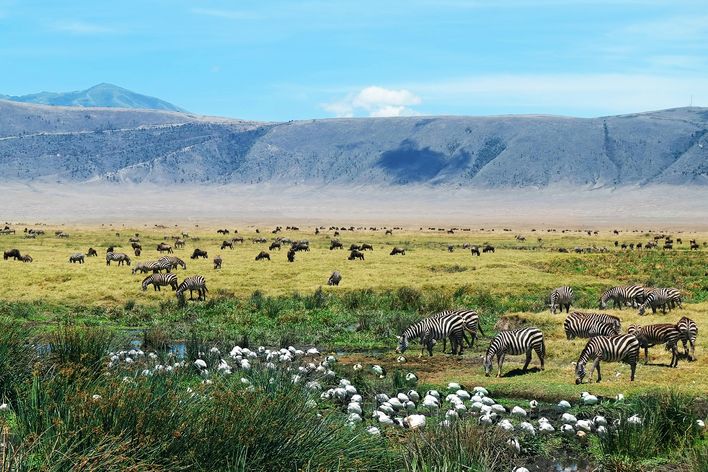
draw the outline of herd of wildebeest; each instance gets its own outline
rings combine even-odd
[[[556,287],[547,298],[551,313],[565,310],[567,315],[563,325],[567,338],[589,338],[576,364],[576,382],[580,383],[586,375],[584,365],[593,360],[590,375],[597,369],[597,381],[601,380],[600,361],[621,361],[631,365],[631,380],[634,380],[639,351],[643,348],[648,362],[648,347],[664,344],[672,353],[671,367],[677,367],[679,358],[678,341],[682,342],[687,360],[695,360],[695,345],[698,328],[693,320],[683,316],[677,323],[663,323],[644,326],[630,325],[626,334],[621,334],[621,318],[603,313],[569,311],[575,299],[571,286]],[[481,328],[478,312],[465,310],[449,310],[432,315],[409,326],[399,337],[397,352],[406,351],[410,340],[418,340],[422,347],[421,356],[426,349],[431,357],[434,345],[443,340],[443,353],[450,339],[452,355],[462,355],[465,345],[472,346]],[[182,301],[188,289],[192,300],[196,291],[198,300],[205,300],[208,291],[205,278],[200,275],[185,277],[180,284],[172,271],[180,267],[186,270],[186,262],[173,254],[175,249],[185,249],[188,239],[197,246],[200,239],[183,232],[176,236],[166,236],[154,248],[160,256],[157,260],[136,262],[131,269],[133,274],[149,274],[142,280],[141,287],[145,291],[151,284],[156,291],[168,285]],[[633,307],[643,316],[650,307],[655,314],[659,309],[664,313],[682,305],[682,292],[674,287],[652,288],[639,285],[629,285],[608,288],[598,301],[599,309],[605,309],[611,301],[615,308]],[[526,360],[523,370],[527,370],[533,351],[538,355],[542,370],[546,351],[543,333],[538,328],[528,327],[520,329],[500,331],[491,341],[484,359],[485,372],[489,376],[495,356],[500,377],[505,356],[526,354]],[[306,239],[294,239],[278,236],[284,229],[279,226],[271,231],[273,235],[269,242],[256,228],[257,236],[250,239],[253,244],[269,244],[268,251],[260,250],[255,257],[256,261],[271,260],[271,252],[287,248],[287,262],[294,263],[297,252],[310,251],[310,242]],[[662,249],[668,251],[683,243],[682,239],[663,234],[656,234],[648,241],[632,243],[615,241],[614,246],[623,251]],[[329,230],[332,234],[329,245],[329,251],[344,250],[345,246],[339,239],[342,231],[352,233],[357,230],[384,231],[387,236],[403,228],[344,228],[331,226]],[[132,260],[128,254],[111,246],[106,249],[105,263],[131,266]],[[375,250],[370,243],[349,244],[347,260],[365,260],[365,252]],[[495,253],[495,247],[487,243],[479,245],[464,243],[459,246],[478,258],[482,253]],[[87,257],[98,257],[98,251],[91,246],[85,253],[76,252],[68,256],[68,263],[84,264]],[[4,260],[12,259],[31,263],[34,258],[14,248],[4,251]],[[136,257],[141,256],[143,250],[139,233],[135,233],[126,240]],[[235,236],[221,241],[220,250],[233,250],[235,244],[245,244],[244,236]],[[608,252],[609,248],[593,246],[572,248],[575,253]],[[209,258],[207,250],[195,246],[189,259]],[[327,280],[328,285],[340,285],[342,274],[335,270]],[[45,235],[45,231],[24,228],[27,239]],[[393,246],[390,256],[406,256],[406,247]],[[220,254],[213,258],[214,269],[220,269],[225,261]],[[449,234],[470,229],[449,229],[427,228]],[[217,233],[225,237],[231,233],[238,234],[237,230],[219,229]],[[689,241],[689,250],[699,250],[699,244],[694,238]],[[0,234],[16,234],[15,230],[7,224]],[[70,238],[69,234],[63,231],[55,231],[56,238]],[[317,227],[314,234],[320,235],[327,228]],[[519,242],[527,241],[525,236],[518,235],[514,238]],[[289,226],[285,230],[297,232],[299,227]],[[589,237],[598,235],[598,231],[586,231]],[[453,252],[457,246],[449,244],[446,251]],[[569,248],[556,248],[560,252],[570,252]],[[537,243],[542,244],[544,239],[537,237]],[[526,245],[514,249],[529,249]]]

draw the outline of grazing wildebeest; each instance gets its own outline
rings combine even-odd
[[[389,229],[385,231],[385,235],[391,235],[393,234],[392,230]]]
[[[230,240],[234,243],[242,243],[244,242],[244,238],[242,237],[235,237]]]
[[[453,251],[454,253],[454,245],[448,245],[447,248],[448,252],[452,253]]]
[[[172,253],[173,253],[173,251],[172,247],[168,244],[164,243],[161,243],[157,245],[157,251],[161,253],[163,252]]]
[[[295,258],[295,252],[297,252],[293,249],[290,249],[287,254],[288,263],[289,262],[294,262]]]
[[[142,249],[142,247],[140,243],[136,242],[131,242],[131,247],[134,249]]]
[[[130,237],[129,240],[130,243],[136,243],[140,242],[140,239],[137,237]]]
[[[195,248],[192,255],[191,256],[190,255],[191,259],[196,259],[200,257],[201,257],[205,259],[208,257],[207,252],[202,250],[198,248]]]
[[[339,231],[335,231],[334,233],[334,237],[338,237],[340,236],[340,232]]]
[[[357,250],[357,251],[361,250],[361,246],[356,244],[351,244],[349,250],[352,251]]]
[[[262,237],[257,237],[259,238],[255,238],[251,241],[255,244],[258,243],[266,243],[267,241],[266,239]]]
[[[309,241],[297,241],[292,244],[291,249],[291,250],[296,251],[310,251],[309,245]]]
[[[223,250],[226,248],[233,249],[233,243],[230,241],[223,240],[221,247],[221,250]]]
[[[281,243],[277,241],[273,241],[269,247],[269,250],[273,250],[277,249],[280,250],[281,248]]]
[[[21,259],[21,255],[19,250],[15,248],[7,251],[4,251],[3,260],[8,260],[11,256],[15,260],[19,260]]]
[[[665,250],[669,250],[673,249],[673,244],[671,243],[665,242],[663,248]]]
[[[485,253],[490,252],[494,253],[495,251],[495,247],[488,244],[487,244],[483,246],[482,252]]]
[[[390,253],[391,256],[398,255],[398,254],[403,255],[405,255],[405,249],[400,247],[394,247]]]
[[[471,246],[470,251],[472,255],[481,256],[480,251],[478,246]]]
[[[224,235],[229,234],[229,230],[227,229],[221,229],[217,230],[218,235],[219,234],[223,234]]]
[[[72,263],[76,263],[83,264],[84,262],[84,254],[78,253],[74,253],[76,254],[72,254],[69,258],[69,262]]]
[[[179,239],[179,238],[175,240],[174,244],[175,248],[182,248],[185,246],[185,242],[183,239]]]
[[[33,262],[33,258],[28,254],[24,254],[26,255],[21,256],[20,260],[25,263],[29,263]]]
[[[343,244],[339,241],[335,239],[330,242],[330,250],[337,249],[343,249]]]
[[[256,261],[263,260],[265,259],[270,260],[270,254],[264,251],[261,251],[255,258]]]
[[[370,250],[374,251],[373,250],[373,246],[372,245],[367,243],[363,243],[361,246],[361,251]]]
[[[221,269],[223,260],[220,255],[217,255],[214,259],[213,261],[214,265],[214,269]]]
[[[94,248],[90,247],[87,252],[87,256],[90,257],[97,257],[97,252]]]
[[[694,239],[692,240],[690,240],[690,250],[698,250],[699,248],[699,246],[696,240]]]
[[[353,250],[355,251],[351,251],[350,255],[348,258],[348,260],[354,260],[356,259],[365,260],[364,258],[364,254],[361,252],[357,250]]]
[[[138,248],[134,249],[135,256],[138,257],[141,255],[141,248]]]
[[[340,272],[336,271],[334,271],[329,278],[327,284],[331,286],[338,286],[340,282],[342,279]]]

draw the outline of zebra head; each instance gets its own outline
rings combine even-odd
[[[145,291],[147,290],[149,283],[151,280],[152,276],[147,276],[142,282],[142,290]]]
[[[575,369],[576,377],[575,381],[576,385],[582,384],[584,378],[586,374],[585,367],[585,363],[583,362],[578,362]]]
[[[483,363],[485,372],[485,376],[490,376],[493,364],[492,363],[492,357],[494,357],[490,354],[487,354],[484,359]]]
[[[604,297],[599,300],[599,309],[606,309],[607,307],[607,301]]]
[[[398,353],[402,353],[406,351],[408,347],[408,341],[407,336],[403,335],[397,337],[398,341],[398,345],[396,349],[397,354]]]
[[[638,315],[643,316],[645,312],[646,308],[646,302],[639,307]]]

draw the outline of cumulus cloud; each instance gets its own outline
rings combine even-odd
[[[350,117],[364,113],[372,117],[410,116],[420,114],[410,107],[422,103],[421,99],[409,90],[403,89],[389,89],[377,86],[369,86],[356,93],[351,93],[341,100],[322,105],[325,110],[339,117]]]

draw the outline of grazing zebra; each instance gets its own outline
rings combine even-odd
[[[433,347],[437,339],[450,338],[452,346],[452,354],[457,354],[462,355],[463,351],[464,320],[460,317],[452,317],[436,318],[430,317],[419,321],[408,327],[398,338],[398,344],[396,352],[401,353],[405,352],[408,348],[409,340],[419,338],[421,345],[421,358],[426,348],[430,356],[433,356]]]
[[[130,266],[131,260],[128,255],[124,253],[120,253],[108,252],[106,255],[106,264],[110,266],[111,261],[117,262],[119,266],[124,264],[124,263]]]
[[[613,301],[614,308],[621,309],[623,305],[630,304],[635,308],[638,304],[638,299],[644,297],[644,288],[640,285],[632,285],[628,286],[620,286],[611,288],[604,292],[600,299],[599,304],[599,309],[606,309],[609,300]]]
[[[666,314],[667,305],[671,309],[670,301],[671,293],[667,288],[656,288],[647,294],[645,300],[639,307],[638,315],[643,315],[648,307],[652,308],[652,313],[655,314],[658,308],[662,308],[662,313]]]
[[[600,361],[613,362],[624,362],[629,364],[631,369],[631,375],[630,380],[634,382],[637,361],[639,356],[640,343],[636,337],[631,335],[610,336],[597,336],[589,339],[578,360],[575,373],[576,375],[575,383],[580,385],[586,375],[585,366],[589,360],[594,359],[594,362],[590,370],[589,377],[592,378],[593,371],[597,369],[597,382],[601,381]]]
[[[221,269],[223,261],[222,257],[219,255],[217,255],[213,260],[214,267],[215,271],[217,269]]]
[[[562,312],[563,308],[565,308],[567,314],[574,298],[574,294],[572,288],[568,286],[563,286],[557,288],[553,290],[550,296],[550,310],[552,314],[555,314],[557,309]]]
[[[645,356],[645,364],[648,364],[648,348],[658,344],[665,344],[667,349],[672,351],[672,356],[671,367],[676,367],[678,363],[678,358],[677,343],[681,338],[681,334],[677,326],[672,324],[653,324],[641,327],[636,325],[630,325],[628,328],[628,334],[634,335],[639,341],[641,347],[644,348]]]
[[[163,256],[158,259],[158,264],[167,266],[168,273],[170,269],[176,269],[181,266],[182,268],[186,270],[186,263],[178,257],[174,256]]]
[[[464,330],[470,333],[471,337],[468,339],[463,331],[463,337],[466,342],[468,347],[473,347],[474,342],[477,338],[477,330],[484,336],[485,336],[481,326],[477,312],[470,310],[446,310],[430,316],[435,318],[454,317],[462,317],[464,324]],[[446,350],[446,339],[443,339],[443,354]]]
[[[523,369],[525,373],[531,360],[532,351],[535,351],[540,361],[541,366],[541,370],[544,370],[545,346],[544,338],[542,332],[538,329],[534,327],[529,327],[510,331],[501,331],[493,338],[487,351],[485,356],[484,363],[485,375],[489,376],[492,369],[492,360],[495,354],[497,358],[498,370],[497,377],[501,377],[502,370],[504,359],[507,354],[514,355],[526,354],[526,360]]]
[[[139,272],[142,273],[154,272],[155,273],[160,271],[160,269],[164,269],[165,267],[160,265],[159,263],[154,261],[150,261],[144,262],[141,261],[136,263],[136,264],[132,270],[132,274],[134,275]]]
[[[682,299],[681,290],[674,288],[666,288],[668,295],[668,300],[669,308],[672,309],[676,307],[682,308]]]
[[[161,291],[160,286],[171,286],[173,291],[177,289],[178,286],[177,277],[175,274],[169,273],[163,274],[159,273],[155,273],[146,277],[142,282],[142,290],[146,291],[148,286],[151,284],[153,285],[155,291]]]
[[[341,273],[338,271],[334,271],[329,278],[327,282],[328,285],[333,286],[338,286],[342,279]]]
[[[567,316],[563,324],[566,336],[568,340],[576,338],[589,338],[597,336],[611,336],[620,334],[621,323],[619,318],[611,315],[595,313],[573,312]]]
[[[208,291],[204,277],[199,275],[189,277],[185,278],[176,290],[176,294],[178,298],[183,298],[185,290],[190,290],[190,300],[193,300],[193,291],[198,291],[198,300],[206,300],[206,294]]]
[[[72,263],[76,263],[83,264],[85,256],[81,253],[74,253],[76,254],[72,254],[69,258],[69,262]]]
[[[698,330],[697,324],[692,320],[684,316],[679,321],[676,326],[681,335],[681,339],[685,353],[689,361],[695,361],[695,346]],[[687,342],[690,346],[690,354],[687,345]]]

